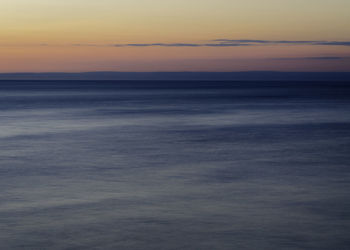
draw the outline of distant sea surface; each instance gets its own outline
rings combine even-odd
[[[0,249],[132,249],[158,250],[189,249],[287,250],[307,249],[350,250],[350,82],[242,82],[109,81],[0,81]]]

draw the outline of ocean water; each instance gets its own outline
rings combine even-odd
[[[171,249],[199,249],[282,250],[311,249],[350,250],[350,83],[324,82],[164,82],[100,81],[0,81],[0,249]]]

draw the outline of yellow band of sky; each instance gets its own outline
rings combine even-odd
[[[158,43],[167,44],[184,43],[205,44],[217,39],[280,41],[327,41],[346,42],[350,41],[350,0],[344,0],[229,0],[68,0],[2,0],[0,4],[0,72],[39,71],[90,71],[105,70],[128,71],[229,71],[254,70],[321,71],[325,70],[336,71],[350,71],[350,46],[341,45],[255,44],[251,46],[223,47],[182,47],[150,46],[130,47],[126,46],[116,47],[110,45],[117,44],[149,44]]]

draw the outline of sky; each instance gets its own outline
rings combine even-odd
[[[240,71],[263,70],[290,71],[350,71],[350,0],[155,0],[0,0],[0,72],[73,72],[96,71],[215,71]]]

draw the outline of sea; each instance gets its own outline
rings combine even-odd
[[[186,250],[299,250],[303,249],[326,250],[350,250],[350,82],[297,82],[161,81],[33,81],[0,81],[0,250],[23,249],[27,250],[56,249]]]

